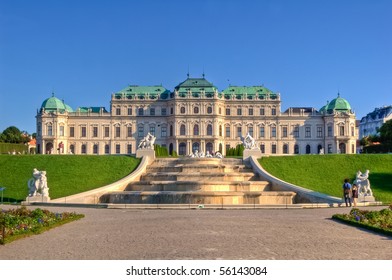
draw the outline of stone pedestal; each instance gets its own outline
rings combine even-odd
[[[357,202],[375,202],[375,200],[374,196],[359,196],[357,200]]]
[[[156,160],[155,159],[155,151],[152,149],[138,149],[136,152],[136,157],[139,158],[145,157],[149,157],[150,161]]]
[[[50,197],[46,196],[38,195],[34,196],[29,197],[31,196],[26,197],[26,200],[22,202],[22,205],[28,205],[35,202],[40,202],[38,203],[44,202],[48,202],[50,201]]]
[[[262,154],[260,150],[260,149],[255,148],[257,149],[245,149],[243,152],[243,160],[249,160],[249,157],[254,156],[257,158],[261,158]]]

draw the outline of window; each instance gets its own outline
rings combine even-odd
[[[75,133],[74,127],[70,127],[70,137],[74,137],[75,135],[75,134],[74,131]]]
[[[276,115],[276,108],[272,108],[271,111],[271,115]]]
[[[98,154],[98,146],[99,145],[95,144],[93,146],[93,154]]]
[[[295,144],[294,147],[294,154],[299,154],[299,145]]]
[[[120,154],[120,144],[116,144],[115,148],[116,150],[116,154]]]
[[[170,136],[173,136],[173,127],[174,126],[170,125],[170,131],[169,129]]]
[[[109,137],[109,133],[110,129],[109,127],[104,127],[104,137]]]
[[[184,124],[183,123],[180,127],[180,135],[186,135],[186,128]]]
[[[199,135],[199,125],[195,124],[197,125],[194,125],[194,128],[193,135]]]
[[[167,135],[167,127],[165,126],[163,127],[161,127],[161,137],[166,137]]]
[[[230,128],[231,127],[227,126],[225,128],[225,134],[226,138],[230,138]]]
[[[230,108],[226,108],[226,115],[229,116],[230,114]]]
[[[333,135],[332,129],[332,125],[328,125],[328,129],[327,127],[328,133],[327,131],[328,137],[332,137]]]
[[[299,126],[294,126],[293,133],[294,138],[299,138]]]
[[[317,136],[318,138],[322,138],[323,137],[323,133],[322,128],[323,127],[319,126],[317,128]]]
[[[120,126],[116,126],[115,129],[115,137],[120,137]]]
[[[306,128],[305,126],[305,138],[311,138],[311,127],[307,126]]]
[[[339,126],[339,134],[340,136],[344,136],[345,134],[345,130],[343,125]]]
[[[311,149],[310,145],[306,145],[306,154],[310,154],[311,153]]]
[[[70,145],[70,153],[73,154],[75,153],[75,147],[72,143],[72,145]]]
[[[212,126],[213,125],[209,124],[207,126],[207,134],[208,136],[212,136]]]
[[[144,126],[143,125],[139,125],[138,128],[138,137],[144,137]]]
[[[60,136],[64,136],[64,126],[60,126],[59,129],[59,134]]]
[[[150,114],[151,116],[155,116],[155,108],[150,108]]]
[[[207,113],[210,114],[212,114],[212,107],[208,107],[207,109]]]
[[[242,115],[242,109],[241,108],[237,108],[237,114],[238,116]]]
[[[116,108],[116,115],[121,115],[121,108]]]
[[[265,108],[260,108],[260,114],[261,116],[265,115]]]
[[[150,131],[149,129],[150,134],[154,135],[155,137],[155,126],[150,126]]]
[[[127,114],[130,115],[132,115],[132,109],[130,106],[127,110]]]
[[[48,128],[47,135],[49,136],[53,136],[53,129],[52,125],[48,125],[47,128]]]
[[[219,136],[223,137],[221,136],[223,136],[222,132],[223,134],[222,130],[222,126],[220,124],[219,129]]]
[[[132,144],[127,144],[127,154],[132,154]]]
[[[193,109],[194,113],[194,114],[198,114],[199,112],[199,107],[194,107],[194,111]]]
[[[277,148],[276,144],[272,144],[271,148],[271,152],[272,154],[276,154],[277,152]]]
[[[110,152],[110,148],[108,144],[106,144],[105,147],[105,154],[109,154]]]
[[[132,137],[132,132],[133,134],[132,130],[132,126],[128,126],[127,129],[127,137]]]
[[[237,137],[242,137],[242,128],[243,127],[239,126],[237,128]]]
[[[260,127],[260,132],[259,136],[260,138],[264,138],[265,136],[265,127],[263,126]]]
[[[251,137],[253,137],[253,127],[249,126],[251,127],[248,127],[248,132]]]
[[[272,126],[274,127],[271,127],[271,138],[275,138],[276,136],[276,127]]]
[[[251,116],[253,115],[253,108],[249,108],[248,111],[248,115]]]
[[[171,107],[170,109],[170,113],[172,116],[173,112],[173,107]]]
[[[219,106],[219,114],[221,115],[222,114],[222,110]]]
[[[354,127],[351,127],[351,136],[355,136],[355,131]]]
[[[82,154],[86,154],[87,150],[86,152],[86,145],[84,144],[82,144],[81,148],[81,152]]]
[[[261,153],[263,153],[264,155],[265,151],[265,144],[261,144],[260,147]]]
[[[167,112],[166,108],[162,108],[161,111],[161,115],[165,116],[167,113]]]
[[[332,152],[332,144],[328,144],[328,154],[331,154]]]
[[[181,107],[180,109],[180,113],[183,114],[185,114],[185,107]]]
[[[92,137],[98,137],[98,127],[94,126],[93,128],[92,126]]]
[[[283,146],[283,154],[288,154],[288,146],[289,145],[285,144]]]
[[[81,137],[86,137],[86,127],[81,127]]]
[[[283,126],[282,129],[282,136],[283,138],[287,138],[288,136],[288,130],[287,126]]]
[[[144,109],[142,108],[138,108],[138,114],[139,116],[143,116],[144,114]]]

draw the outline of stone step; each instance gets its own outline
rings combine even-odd
[[[268,191],[271,189],[270,184],[266,181],[247,181],[243,182],[227,181],[218,181],[214,182],[210,181],[177,181],[143,181],[130,183],[126,188],[125,191],[195,191],[213,191],[217,192],[232,191]]]
[[[202,191],[196,192],[164,191],[154,192],[152,191],[146,192],[124,191],[122,192],[114,192],[103,195],[100,199],[100,203],[146,204],[158,204],[162,203],[167,204],[242,204],[287,204],[285,205],[293,204],[295,193],[291,192],[232,192],[234,191],[226,192],[208,192]]]
[[[221,173],[213,173],[203,171],[205,172],[194,172],[190,173],[178,172],[150,172],[146,174],[141,177],[140,181],[248,181],[252,179],[254,180],[258,178],[252,171],[247,173],[243,172]]]

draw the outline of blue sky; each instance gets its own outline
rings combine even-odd
[[[392,0],[323,1],[266,1],[201,0],[195,1],[159,0],[135,1],[87,1],[42,1],[0,0],[0,132],[12,124],[31,133],[35,131],[35,115],[42,102],[54,92],[56,97],[62,99],[74,109],[80,106],[104,106],[109,110],[111,93],[118,91],[130,84],[145,85],[162,85],[170,90],[185,79],[189,68],[190,77],[201,77],[204,70],[207,79],[221,90],[225,89],[229,84],[242,86],[263,85],[273,91],[281,93],[282,111],[291,106],[307,106],[319,109],[339,93],[350,102],[359,119],[378,106],[392,105]]]

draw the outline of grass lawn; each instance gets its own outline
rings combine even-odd
[[[372,154],[342,155],[308,155],[288,156],[264,157],[258,160],[263,168],[273,175],[283,180],[299,186],[323,193],[338,197],[342,197],[342,187],[344,178],[349,178],[351,182],[355,179],[356,173],[359,169],[363,172],[368,169],[370,172],[369,180],[376,200],[388,204],[392,203],[392,154]]]
[[[50,197],[53,199],[86,191],[106,185],[116,181],[124,177],[133,171],[140,163],[140,159],[128,156],[62,155],[0,155],[0,187],[5,187],[3,202],[18,202],[24,200],[28,194],[27,182],[32,176],[32,172],[34,168],[46,171]]]

